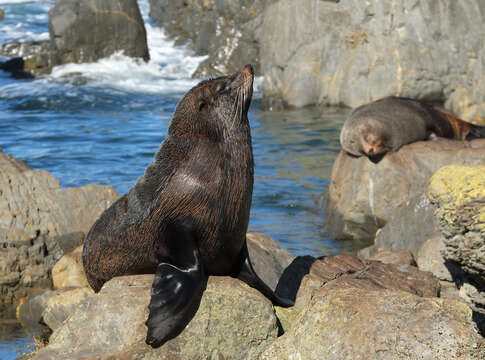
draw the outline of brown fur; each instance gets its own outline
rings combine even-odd
[[[419,100],[399,97],[386,97],[361,106],[353,110],[345,122],[340,135],[340,141],[343,149],[349,153],[358,156],[365,155],[371,157],[384,154],[389,151],[396,151],[403,145],[417,141],[426,140],[432,135],[461,140],[467,139],[472,131],[480,137],[481,133],[476,127],[449,113],[435,108]]]
[[[247,115],[252,93],[252,68],[247,66],[233,75],[202,82],[187,93],[177,106],[166,137],[153,162],[131,190],[103,213],[90,230],[84,242],[83,261],[88,281],[95,291],[99,291],[102,285],[112,277],[130,274],[153,273],[161,260],[176,257],[173,249],[176,245],[171,234],[176,234],[179,228],[190,229],[196,239],[202,263],[207,274],[231,274],[237,267],[248,224],[253,185],[253,158],[249,124]]]

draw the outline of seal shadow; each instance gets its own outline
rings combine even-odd
[[[485,285],[481,281],[470,276],[463,271],[458,264],[454,262],[449,260],[445,260],[444,265],[448,270],[452,277],[452,279],[458,290],[466,283],[468,283],[475,287],[479,292],[485,292]],[[472,311],[472,319],[477,326],[479,333],[485,338],[485,314],[471,307]]]
[[[296,296],[301,284],[301,282],[304,276],[309,273],[312,266],[314,262],[319,259],[311,256],[307,255],[305,256],[299,256],[294,259],[285,269],[282,274],[277,284],[275,291],[276,295],[280,297],[288,299],[294,302],[296,300]]]

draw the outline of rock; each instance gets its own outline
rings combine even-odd
[[[259,233],[247,233],[246,238],[251,261],[257,274],[274,290],[275,289],[284,270],[292,261],[295,257],[291,254],[278,243],[270,237]]]
[[[153,275],[141,275],[116,278],[107,282],[98,295],[90,296],[76,306],[77,310],[52,334],[49,345],[38,352],[34,359],[104,359],[111,358],[134,359],[258,359],[262,351],[276,338],[278,331],[276,320],[271,304],[263,295],[236,279],[225,277],[210,277],[198,311],[195,316],[181,334],[158,349],[152,349],[144,343],[146,332],[145,322],[148,314],[148,306]]]
[[[341,150],[333,166],[331,180],[326,198],[326,205],[327,214],[326,229],[330,236],[338,239],[343,238],[372,241],[376,235],[377,230],[382,228],[375,241],[376,247],[389,250],[409,249],[415,257],[419,248],[424,241],[440,234],[433,220],[433,208],[425,195],[429,179],[434,172],[445,164],[485,164],[485,138],[471,141],[459,141],[439,139],[433,141],[417,142],[403,146],[399,151],[386,154],[377,164],[364,157],[352,157]],[[389,224],[386,230],[385,224]]]
[[[20,323],[21,322],[24,327],[39,327],[42,323],[42,319],[43,313],[47,307],[48,301],[49,299],[58,295],[59,291],[46,290],[42,290],[30,296],[21,299],[21,301],[16,311],[16,316]]]
[[[368,288],[349,286],[334,288],[324,287],[314,292],[311,299],[291,328],[269,346],[264,352],[261,359],[383,359],[482,359],[485,355],[485,342],[478,334],[472,320],[471,310],[464,303],[451,300],[435,298],[424,298],[400,290],[381,289],[369,284]]]
[[[407,265],[416,266],[416,262],[412,253],[408,250],[380,250],[374,255],[366,258],[369,260],[374,260],[382,262],[386,264],[399,265]],[[421,269],[420,270],[427,271],[429,270]]]
[[[470,303],[475,311],[485,315],[485,166],[468,166],[450,165],[440,169],[431,177],[428,192],[429,199],[436,207],[436,215],[439,220],[442,244],[440,252],[445,261],[445,265],[460,288],[460,296]],[[481,330],[485,332],[485,327]]]
[[[127,56],[149,60],[149,56],[146,38],[146,32],[139,8],[136,0],[99,0],[95,1],[83,0],[57,0],[55,5],[49,12],[49,29],[51,44],[55,52],[57,64],[73,62],[77,63],[92,62],[111,55],[116,52],[121,51]]]
[[[423,271],[427,271],[432,273],[441,280],[452,281],[452,276],[448,268],[446,267],[445,262],[439,250],[442,245],[440,237],[435,237],[430,239],[423,243],[418,252],[417,262],[419,269]]]
[[[42,312],[42,321],[52,330],[58,329],[68,317],[75,313],[79,305],[89,297],[94,295],[92,288],[78,288],[76,289],[72,289],[59,291],[53,296],[48,297]]]
[[[3,21],[5,16],[5,13],[3,9],[0,9],[0,21]]]
[[[0,311],[4,311],[39,287],[51,287],[51,271],[56,262],[64,255],[64,251],[69,251],[75,246],[79,244],[94,222],[105,209],[119,197],[111,186],[90,185],[77,188],[67,188],[61,189],[59,181],[47,172],[40,170],[32,170],[23,162],[0,152],[0,213],[0,294]]]
[[[148,61],[149,57],[145,27],[136,0],[99,0],[95,1],[57,0],[54,7],[49,11],[49,26],[50,40],[44,41],[13,42],[3,45],[0,54],[4,56],[16,56],[0,65],[1,70],[11,72],[15,78],[27,78],[50,73],[53,66],[69,63],[76,63],[93,62],[121,51],[127,56],[138,58]]]
[[[82,253],[83,247],[79,245],[73,252],[65,254],[54,266],[52,270],[52,281],[54,289],[75,288],[89,287],[84,270],[82,259]]]
[[[16,41],[2,45],[0,52],[0,55],[5,56],[13,57],[13,58],[0,65],[0,68],[5,71],[12,73],[12,76],[16,78],[32,78],[33,74],[40,75],[50,72],[50,67],[53,65],[50,53],[51,49],[51,42],[47,40],[45,41],[32,41],[20,42]]]
[[[290,329],[293,322],[301,311],[305,308],[316,290],[330,283],[340,286],[350,285],[364,288],[376,286],[383,288],[404,291],[420,296],[433,297],[438,296],[440,287],[438,279],[429,273],[420,271],[415,266],[403,265],[397,266],[383,263],[379,261],[362,260],[352,255],[341,254],[318,259],[307,257],[297,257],[293,263],[286,269],[278,285],[277,292],[287,298],[296,299],[294,307],[286,309],[276,307],[277,314],[284,330]]]
[[[302,107],[310,104],[343,105],[353,107],[390,95],[413,97],[425,100],[445,102],[448,109],[467,119],[483,123],[485,115],[483,68],[485,61],[482,24],[476,19],[484,10],[482,0],[476,0],[450,5],[448,1],[420,0],[393,3],[373,0],[364,2],[356,0],[335,1],[305,0],[297,2],[292,0],[280,0],[265,6],[260,40],[260,52],[262,71],[264,75],[264,90],[265,102],[271,106],[272,100],[281,101],[291,106]]]
[[[150,0],[150,17],[171,36],[176,38],[178,44],[189,43],[198,55],[208,55],[207,59],[200,64],[194,75],[196,77],[206,77],[220,75],[234,72],[246,64],[251,63],[255,70],[256,74],[260,74],[259,57],[259,45],[258,41],[261,24],[261,15],[266,4],[275,1],[251,0],[228,0],[216,1],[210,0],[176,1]]]

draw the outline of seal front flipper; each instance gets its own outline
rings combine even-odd
[[[280,297],[258,276],[254,269],[250,260],[247,245],[245,241],[241,252],[242,266],[237,278],[243,281],[252,287],[258,290],[269,299],[271,300],[273,304],[278,306],[285,307],[290,307],[294,305],[294,303],[292,300]]]
[[[149,306],[149,316],[146,322],[148,329],[146,343],[156,348],[162,345],[167,341],[179,335],[195,314],[199,306],[202,294],[206,287],[207,279],[200,261],[199,251],[191,233],[178,231],[170,231],[171,235],[175,235],[170,241],[175,244],[171,250],[170,259],[158,264],[151,290],[151,298]]]

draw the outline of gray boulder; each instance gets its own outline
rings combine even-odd
[[[46,171],[32,170],[23,162],[0,152],[0,192],[2,196],[0,204],[0,288],[2,296],[0,298],[0,312],[17,303],[19,299],[33,292],[38,288],[52,287],[51,272],[54,265],[64,254],[73,250],[76,246],[81,244],[84,236],[97,218],[119,196],[111,186],[90,185],[77,188],[69,188],[61,189],[59,181]]]
[[[265,101],[270,107],[274,101],[282,101],[287,105],[299,107],[317,103],[354,107],[387,95],[409,96],[421,99],[445,102],[447,108],[467,119],[477,119],[485,115],[485,85],[484,77],[485,57],[482,19],[485,15],[485,3],[480,0],[460,1],[438,0],[422,0],[393,2],[374,0],[364,2],[356,0],[327,1],[317,0],[280,0],[267,6],[264,11],[260,43],[260,53],[264,84]]]
[[[85,0],[57,0],[55,6],[49,11],[49,30],[52,48],[55,54],[55,63],[60,64],[73,62],[77,63],[94,62],[101,58],[107,57],[118,51],[122,51],[127,56],[149,60],[149,56],[146,38],[146,32],[139,8],[136,0],[99,0],[95,1]]]
[[[210,277],[199,308],[195,316],[181,334],[156,350],[145,344],[146,330],[145,322],[148,314],[148,306],[153,275],[142,275],[116,278],[105,284],[99,294],[88,296],[81,302],[77,304],[74,313],[67,318],[62,325],[57,324],[48,346],[38,352],[33,359],[106,359],[110,358],[137,359],[258,359],[261,353],[277,336],[278,331],[277,320],[270,302],[262,294],[236,279],[225,277]],[[52,303],[50,312],[65,305],[61,302],[57,305]]]
[[[417,359],[481,359],[485,354],[485,343],[478,333],[472,318],[471,309],[461,301],[437,298],[440,288],[438,279],[431,274],[408,265],[395,266],[376,261],[363,261],[351,255],[339,255],[320,259],[315,259],[304,276],[299,287],[294,307],[286,309],[276,308],[277,315],[286,331],[263,352],[262,359]]]
[[[328,216],[326,223],[326,229],[333,238],[349,238],[359,240],[374,240],[377,230],[382,229],[376,240],[376,247],[391,250],[409,249],[416,257],[420,244],[439,233],[432,216],[433,210],[425,195],[429,179],[434,172],[446,164],[485,164],[485,139],[480,139],[468,142],[440,139],[433,141],[416,142],[402,147],[399,151],[386,154],[377,164],[364,157],[352,157],[341,150],[333,166],[331,180],[327,194],[325,204]]]
[[[0,65],[1,69],[12,73],[14,77],[23,78],[47,74],[51,72],[53,66],[69,63],[75,63],[94,62],[102,58],[107,57],[120,50],[127,56],[138,58],[149,61],[149,54],[144,23],[136,0],[100,0],[96,1],[82,0],[57,0],[55,6],[49,11],[49,26],[50,40],[44,41],[15,42],[3,44],[0,54],[4,56],[16,56]]]
[[[198,55],[208,55],[207,59],[200,64],[194,75],[196,77],[204,77],[220,75],[234,72],[249,62],[254,66],[256,74],[260,74],[259,47],[258,39],[261,26],[261,15],[265,6],[274,1],[252,0],[230,0],[212,1],[200,0],[178,1],[150,0],[150,15],[170,36],[175,38],[177,44],[189,44]]]

